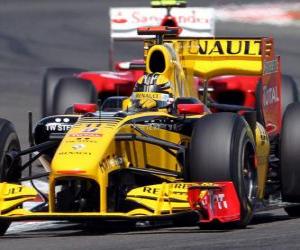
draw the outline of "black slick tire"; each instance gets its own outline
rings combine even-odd
[[[21,176],[21,159],[15,159],[12,163],[11,159],[13,159],[5,154],[12,152],[20,152],[20,145],[18,137],[12,123],[5,119],[0,118],[0,182],[18,183]],[[10,224],[10,221],[6,220],[0,220],[0,235],[4,235]]]
[[[54,91],[54,97],[53,114],[55,115],[60,114],[64,114],[69,108],[73,106],[74,103],[97,103],[97,91],[93,85],[90,81],[72,77],[62,78],[59,82]]]
[[[48,68],[44,74],[42,90],[42,117],[53,115],[54,95],[54,90],[58,83],[61,78],[66,77],[72,76],[75,74],[86,71],[86,70],[78,68]]]
[[[300,217],[300,205],[296,205],[294,206],[285,207],[284,209],[285,211],[290,217]]]
[[[292,103],[300,101],[299,100],[299,96],[298,92],[297,85],[296,81],[289,75],[282,75],[282,94],[281,92],[282,98],[282,106],[281,104],[282,111],[282,115],[283,115],[288,105]]]
[[[300,103],[291,103],[287,108],[283,117],[281,136],[280,144],[281,176],[281,183],[282,197],[283,201],[292,202],[300,202],[300,156],[299,152],[300,148],[300,115]]]
[[[253,207],[257,190],[257,178],[254,158],[255,150],[255,142],[250,128],[244,119],[237,114],[229,113],[216,113],[201,118],[195,125],[193,129],[189,155],[189,181],[196,182],[204,182],[233,181],[240,201],[241,209],[241,220],[234,224],[235,227],[244,227],[249,223],[253,215]]]

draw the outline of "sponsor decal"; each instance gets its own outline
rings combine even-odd
[[[183,125],[181,124],[168,124],[152,123],[145,123],[146,125],[144,129],[148,131],[152,131],[162,129],[173,131],[177,131],[181,129]]]
[[[228,205],[225,199],[225,195],[221,193],[219,194],[214,195],[214,201],[217,202],[218,207],[220,210],[225,209],[229,208],[228,207]]]
[[[173,185],[173,188],[176,189],[181,189],[185,190],[190,186],[188,184],[184,183],[177,183]]]
[[[278,71],[278,64],[277,60],[274,60],[270,61],[264,62],[264,68],[263,73],[264,75],[273,73]]]
[[[61,132],[65,132],[71,129],[73,125],[69,124],[52,123],[51,123],[48,123],[44,126],[46,126],[46,131],[52,131]]]
[[[188,13],[188,15],[176,15],[176,21],[181,24],[208,24],[209,22],[209,18],[205,17],[201,17],[201,15],[197,15],[198,13],[194,10],[193,10]],[[145,12],[143,12],[136,10],[137,11],[133,11],[131,15],[132,23],[141,24],[145,24],[149,23],[154,22],[159,24],[162,20],[163,15],[160,16],[150,15],[147,16]]]
[[[53,122],[52,122],[45,124],[46,130],[47,131],[64,132],[68,131],[74,125],[72,124],[67,124],[70,123],[70,118],[66,117],[56,117]]]
[[[72,133],[67,136],[72,137],[102,137],[103,135],[104,134],[94,133],[80,132],[82,133]]]
[[[123,15],[123,14],[120,10],[116,15],[116,17],[112,18],[111,21],[112,23],[121,24],[127,23],[128,21]]]
[[[202,39],[198,41],[198,54],[201,55],[214,55],[212,56],[219,55],[238,55],[253,56],[257,56],[261,55],[261,41],[259,40],[206,40]]]
[[[263,102],[264,106],[268,106],[273,104],[279,102],[278,91],[278,90],[277,86],[268,88],[267,86],[264,86],[263,91]]]
[[[91,143],[97,143],[97,142],[96,140],[92,140],[89,138],[84,138],[78,137],[80,138],[76,138],[76,140],[74,139],[69,139],[64,142],[67,143],[73,143],[71,144],[80,143],[84,143],[82,144]]]
[[[146,186],[144,187],[143,188],[143,193],[155,194],[159,194],[160,190],[159,188],[149,187],[150,186]]]
[[[98,130],[98,128],[94,128],[88,127],[84,129],[80,132],[86,133],[84,132],[91,133],[99,131]]]
[[[71,146],[73,147],[72,148],[75,150],[81,150],[86,147],[84,144],[75,144]]]
[[[262,146],[266,144],[267,142],[268,144],[268,137],[266,131],[263,126],[259,123],[257,123],[256,127],[257,127],[260,133],[260,138],[261,142],[260,143]]]
[[[135,7],[133,8],[111,8],[110,11],[111,33],[111,37],[116,38],[126,37],[127,38],[134,38],[138,37],[136,32],[136,28],[147,25],[148,26],[157,26],[161,25],[163,18],[167,15],[167,10],[164,8],[143,8]],[[170,13],[176,20],[179,26],[183,28],[183,30],[180,36],[185,37],[193,37],[210,36],[214,35],[214,26],[215,10],[211,8],[187,7],[189,8],[172,8]]]
[[[211,182],[204,182],[200,184],[200,187],[217,187],[220,186],[216,184]]]
[[[175,183],[177,184],[173,184],[172,187],[174,189],[178,189],[182,191],[178,191],[172,190],[172,193],[178,195],[186,195],[187,193],[187,189],[189,185],[185,183]],[[142,190],[143,193],[152,194],[156,195],[160,193],[161,189],[161,187],[148,186],[144,186]],[[170,194],[168,193],[164,193],[165,196],[167,196]]]
[[[169,95],[167,94],[146,92],[134,92],[132,95],[132,97],[136,99],[147,98],[151,98],[155,100],[166,101],[168,101],[169,97]]]
[[[72,156],[79,155],[83,155],[85,156],[89,155],[89,156],[93,154],[90,152],[74,151],[76,152],[58,152],[58,155],[62,155],[65,156],[69,155]]]
[[[8,195],[12,195],[22,192],[23,188],[22,186],[18,187],[13,187],[8,189],[7,193],[3,194],[4,196]]]

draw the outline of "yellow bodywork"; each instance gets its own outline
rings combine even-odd
[[[187,190],[188,184],[172,176],[164,176],[165,182],[160,184],[134,188],[127,195],[127,199],[142,205],[147,209],[140,208],[124,213],[109,212],[107,202],[109,174],[115,171],[132,167],[146,170],[148,166],[157,166],[162,170],[173,173],[182,174],[182,167],[176,157],[171,153],[164,150],[159,146],[139,141],[117,141],[116,136],[123,134],[131,134],[140,135],[138,129],[149,135],[177,145],[188,145],[190,136],[153,126],[151,119],[159,120],[162,125],[165,119],[177,118],[176,115],[171,115],[165,110],[154,111],[150,111],[131,114],[126,117],[103,116],[95,117],[81,117],[65,136],[57,149],[50,166],[49,185],[49,212],[45,213],[31,212],[20,207],[23,201],[34,199],[37,194],[33,189],[12,184],[0,183],[0,213],[4,216],[18,219],[27,218],[68,218],[100,216],[128,217],[133,216],[159,216],[189,210],[189,205],[187,199]],[[193,76],[200,76],[207,79],[213,76],[233,74],[245,75],[261,75],[264,71],[264,59],[269,51],[262,51],[262,43],[268,42],[263,39],[225,39],[200,39],[180,39],[168,40],[162,45],[153,45],[154,40],[145,41],[146,72],[150,74],[160,61],[154,61],[153,57],[158,55],[162,57],[164,67],[158,72],[174,83],[174,98],[183,97],[197,97],[197,87],[194,82]],[[55,181],[68,177],[77,178],[85,178],[94,180],[100,186],[100,208],[99,212],[59,213],[55,212]],[[259,198],[263,197],[269,150],[269,145],[264,128],[258,124],[255,134],[257,147],[256,151],[259,188]],[[137,119],[145,119],[151,121],[147,124],[134,124]],[[189,117],[198,120],[201,115]],[[13,194],[11,190],[18,190]]]
[[[51,165],[52,170],[49,178],[50,184],[50,191],[49,204],[50,211],[54,211],[54,193],[55,179],[64,176],[78,176],[95,180],[100,186],[101,212],[107,212],[107,197],[108,175],[115,170],[127,168],[130,166],[137,166],[145,169],[147,165],[154,166],[161,166],[165,170],[177,172],[181,171],[178,161],[174,156],[163,151],[160,147],[142,142],[135,141],[129,142],[127,141],[115,142],[115,135],[125,133],[137,133],[131,124],[127,124],[129,120],[141,118],[158,116],[159,117],[173,117],[163,112],[147,112],[137,114],[124,119],[111,118],[109,121],[104,118],[82,118],[67,134],[57,150]],[[150,125],[136,125],[141,129],[150,135],[177,144],[189,139],[188,137],[174,132],[153,127]],[[80,149],[73,149],[79,144],[85,145]],[[95,129],[93,133],[83,132],[89,130]],[[91,138],[82,143],[85,137]],[[101,145],[101,147],[96,147],[96,145]],[[98,124],[102,125],[97,128]]]
[[[22,185],[6,183],[4,182],[5,183],[0,183],[0,214],[4,214],[17,207],[22,205],[22,203],[29,200],[33,200],[36,198],[38,194],[36,190],[30,187],[22,186]]]

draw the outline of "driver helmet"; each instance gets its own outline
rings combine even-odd
[[[164,108],[170,105],[174,101],[173,90],[173,85],[168,78],[167,78],[163,75],[156,73],[150,73],[152,74],[147,74],[138,79],[133,90],[132,98],[130,99],[135,100],[145,98],[151,98],[155,100],[158,108]]]

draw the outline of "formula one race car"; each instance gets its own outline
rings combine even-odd
[[[3,235],[12,221],[29,220],[64,220],[85,222],[92,221],[98,225],[106,221],[155,221],[168,220],[176,223],[189,220],[203,226],[228,223],[240,227],[246,226],[250,221],[254,212],[272,205],[283,206],[291,216],[300,216],[300,204],[300,156],[298,152],[300,145],[299,120],[300,104],[291,102],[281,118],[281,78],[280,59],[275,55],[273,38],[173,38],[179,29],[166,27],[145,27],[138,30],[140,35],[155,35],[156,39],[146,39],[144,43],[146,68],[146,74],[138,80],[130,97],[119,97],[105,106],[105,110],[97,110],[96,104],[74,104],[73,113],[46,117],[37,124],[34,131],[34,145],[28,149],[21,151],[16,134],[11,123],[5,119],[0,119],[0,174],[0,228]],[[261,81],[256,85],[254,106],[216,103],[210,96],[208,80],[218,75],[237,75],[260,76]],[[48,175],[49,194],[44,194],[33,188],[20,185],[20,181],[36,179]],[[22,172],[38,158],[46,169],[46,174],[22,176]],[[26,209],[22,206],[26,201],[33,200],[40,195],[44,200],[43,204],[31,210]],[[203,94],[200,102],[193,76],[200,76],[203,80]],[[21,165],[21,155],[30,154],[30,161]]]
[[[48,68],[44,76],[42,92],[42,117],[57,114],[62,114],[73,102],[90,102],[97,103],[98,100],[102,102],[108,97],[118,95],[129,96],[137,79],[144,74],[145,64],[143,60],[132,60],[133,55],[128,62],[115,62],[116,57],[115,44],[121,42],[125,43],[129,41],[132,43],[139,43],[141,53],[142,51],[142,39],[136,33],[137,28],[143,26],[154,26],[161,25],[163,26],[182,27],[182,31],[179,37],[205,37],[214,35],[215,24],[213,8],[186,7],[186,1],[178,0],[173,1],[150,1],[153,8],[141,7],[110,8],[110,47],[109,59],[110,69],[116,71],[90,71],[78,68]],[[83,89],[80,86],[85,83],[88,87]]]

